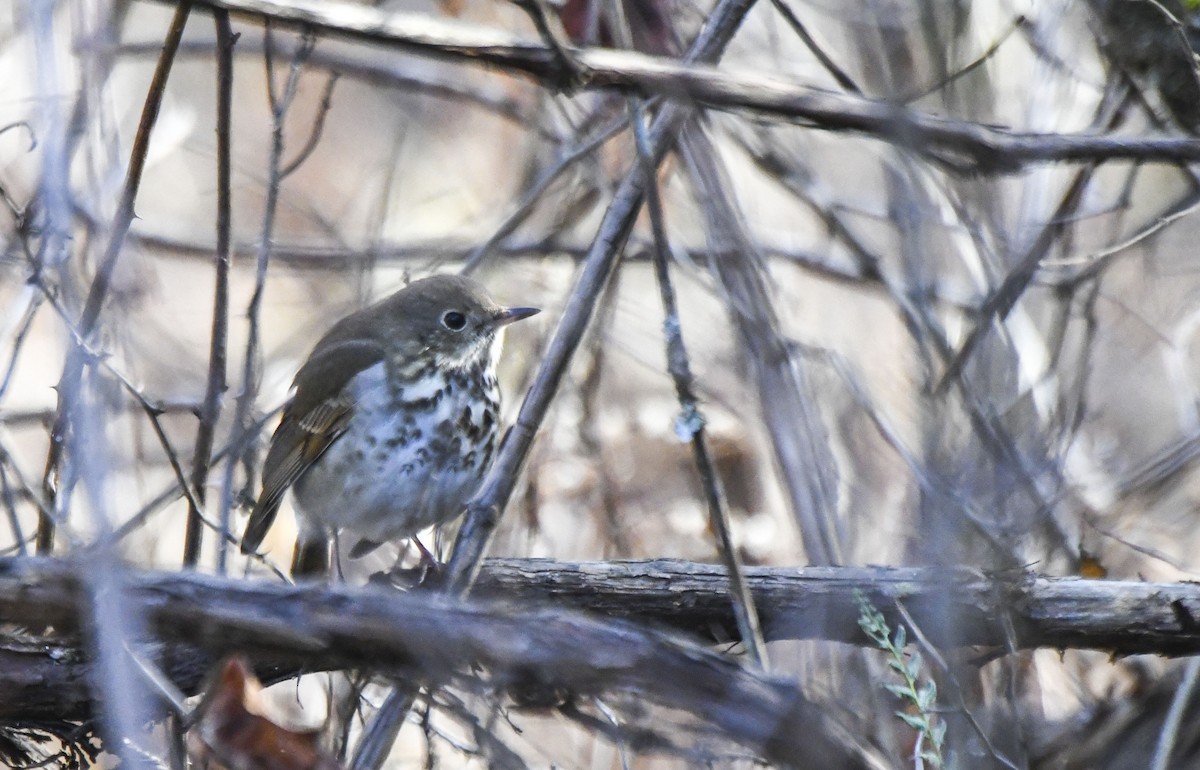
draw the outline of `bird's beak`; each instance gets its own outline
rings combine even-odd
[[[540,312],[540,308],[524,307],[516,307],[514,308],[506,308],[499,311],[493,316],[493,326],[498,327],[502,327],[537,314]]]

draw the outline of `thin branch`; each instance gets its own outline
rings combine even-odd
[[[1200,658],[1193,657],[1188,662],[1182,679],[1174,695],[1155,748],[1150,770],[1168,770],[1172,753],[1177,740],[1180,726],[1193,692],[1200,677]]]
[[[99,318],[124,241],[134,215],[134,207],[141,180],[153,127],[157,119],[176,52],[192,6],[191,0],[179,0],[150,84],[130,154],[130,161],[118,207],[112,223],[108,243],[93,281],[77,327],[84,341],[90,337]],[[52,429],[43,479],[44,494],[52,508],[57,509],[58,479],[70,421],[71,405],[78,397],[85,360],[81,352],[74,348],[69,354],[58,387],[58,412]],[[43,516],[38,522],[37,549],[39,553],[48,553],[53,549],[54,521]]]
[[[45,299],[50,307],[55,310],[71,335],[74,348],[83,358],[84,362],[93,362],[103,368],[132,398],[148,419],[174,475],[181,492],[188,500],[190,509],[199,510],[201,506],[194,496],[179,459],[178,454],[171,443],[162,425],[160,418],[164,411],[162,407],[154,403],[122,372],[104,355],[92,349],[82,333],[73,326],[65,308],[52,296],[42,280],[35,278],[35,284],[43,293]],[[101,543],[108,542],[102,539]]]
[[[273,245],[272,262],[300,270],[339,271],[372,263],[418,262],[422,264],[467,262],[484,245],[459,242],[449,237],[400,243],[378,243],[367,249],[282,243]],[[845,266],[827,253],[797,248],[763,245],[762,250],[767,257],[787,261],[823,279],[853,285],[868,286],[879,283],[878,270]],[[516,240],[504,239],[488,248],[489,253],[507,259],[565,260],[582,261],[588,252],[586,247],[554,240],[557,233],[549,233],[544,237]],[[141,245],[184,259],[211,259],[214,247],[202,242],[188,241],[165,235],[133,232],[129,238]],[[965,291],[958,297],[953,287],[937,287],[937,293],[930,295],[930,300],[961,310],[975,306]],[[709,266],[713,261],[730,258],[730,254],[702,249],[687,250],[688,258],[702,266]],[[634,247],[627,250],[624,260],[631,262],[647,261],[651,258],[635,236]],[[234,256],[252,254],[255,247],[235,244]]]
[[[590,136],[578,142],[576,146],[565,153],[551,166],[544,171],[525,193],[515,209],[485,242],[471,250],[466,257],[462,271],[469,274],[479,267],[485,258],[490,254],[532,214],[537,203],[550,187],[552,183],[581,159],[588,156],[621,131],[626,125],[625,118],[617,118],[596,131]]]
[[[478,107],[520,127],[531,128],[531,113],[523,102],[498,87],[488,87],[480,83],[472,83],[435,71],[415,71],[410,62],[402,59],[380,60],[377,51],[371,51],[353,43],[331,40],[312,53],[309,62],[312,67],[323,69],[378,87],[408,92]],[[215,38],[206,38],[198,35],[181,44],[179,58],[200,58],[207,60],[213,56],[218,44]],[[110,52],[126,59],[158,54],[162,44],[155,42],[143,43],[133,42],[113,46]],[[240,41],[235,53],[240,57],[263,56],[264,48],[260,42],[253,40]],[[279,54],[294,56],[299,44],[285,39],[271,41]],[[557,138],[540,125],[537,130],[549,139]],[[79,46],[83,50],[96,46],[82,41]]]
[[[279,173],[281,178],[286,178],[299,168],[314,152],[322,136],[326,120],[332,105],[332,94],[339,77],[338,73],[334,72],[328,75],[317,110],[317,114],[307,140],[294,159],[284,165]]]
[[[229,274],[231,263],[231,127],[233,76],[233,47],[235,42],[227,12],[213,11],[218,43],[217,50],[216,167],[217,201],[214,305],[210,342],[208,374],[192,464],[191,484],[196,499],[202,506],[208,497],[206,489],[217,422],[220,414],[222,399],[227,386],[227,351],[229,308]],[[199,558],[202,541],[201,511],[189,504],[183,560],[184,566],[195,566]]]
[[[737,255],[732,259],[716,261],[708,266],[724,296],[724,302],[753,370],[752,374],[765,427],[769,434],[791,511],[801,531],[805,552],[811,564],[831,565],[842,561],[842,550],[836,522],[838,465],[829,444],[829,433],[820,414],[808,374],[799,364],[783,335],[772,297],[764,257],[756,245],[734,196],[729,177],[709,136],[694,122],[683,131],[679,153],[705,219],[705,233],[711,250]]]
[[[0,497],[3,501],[17,556],[27,556],[26,541],[16,508],[17,503],[15,492],[10,485],[7,472],[3,463],[0,463]]]
[[[681,410],[676,423],[676,434],[690,440],[695,464],[707,504],[710,524],[716,537],[718,553],[729,573],[731,586],[731,600],[739,631],[739,636],[751,658],[763,670],[769,669],[769,661],[753,599],[747,587],[742,565],[733,539],[727,500],[722,482],[713,464],[705,427],[705,420],[694,390],[689,355],[684,341],[677,300],[669,269],[670,249],[661,197],[658,189],[657,168],[652,159],[652,148],[646,135],[644,107],[639,100],[631,99],[630,114],[636,141],[639,161],[647,191],[647,206],[654,237],[653,263],[665,318],[663,327],[666,340],[668,372],[672,378]]]
[[[998,287],[991,291],[978,310],[978,318],[949,362],[934,388],[935,394],[944,394],[950,386],[961,381],[960,374],[974,351],[996,324],[1004,320],[1033,280],[1047,251],[1053,246],[1056,237],[1070,224],[1065,219],[1082,201],[1083,195],[1097,168],[1096,164],[1088,164],[1076,174],[1062,197],[1056,210],[1038,236],[1005,277]]]
[[[816,41],[801,20],[784,0],[771,0],[772,5],[796,35],[816,58],[821,65],[842,89],[853,94],[862,94],[861,90],[853,80],[823,49]]]
[[[259,325],[261,304],[265,289],[282,179],[281,171],[284,146],[284,121],[297,92],[303,66],[314,44],[314,36],[306,35],[305,44],[301,45],[292,61],[282,92],[277,94],[273,73],[273,55],[268,41],[264,61],[267,73],[268,98],[272,113],[272,140],[268,163],[268,181],[256,263],[254,290],[246,311],[249,328],[241,370],[241,387],[235,406],[234,429],[237,433],[239,448],[226,465],[222,486],[220,516],[222,532],[228,532],[233,499],[233,488],[236,459],[247,451],[252,437],[250,416],[257,389],[257,368],[259,364]],[[223,537],[218,544],[218,570],[223,573],[227,567],[228,543]]]
[[[947,364],[934,389],[936,394],[944,394],[951,384],[965,385],[960,375],[975,349],[984,339],[995,323],[1003,321],[1025,292],[1039,271],[1041,263],[1060,235],[1071,226],[1071,217],[1080,205],[1087,189],[1098,170],[1100,163],[1093,161],[1077,171],[1062,196],[1054,212],[1006,275],[1000,285],[991,291],[978,310],[978,317],[962,343]],[[1099,105],[1094,123],[1111,130],[1120,124],[1123,114],[1122,107],[1128,103],[1128,95],[1114,96],[1110,99],[1106,99]]]
[[[1024,16],[1018,15],[1007,30],[1000,34],[990,46],[972,61],[956,70],[940,81],[916,90],[900,98],[901,102],[908,103],[920,99],[945,88],[980,67],[996,55],[1002,45],[1016,32],[1025,27],[1028,23]]]
[[[861,133],[898,144],[959,171],[1010,172],[1030,164],[1052,161],[1091,162],[1120,159],[1146,161],[1200,161],[1200,143],[1187,136],[1140,137],[1111,134],[1046,134],[1024,133],[918,112],[897,104],[824,91],[762,73],[727,72],[689,62],[609,49],[570,49],[581,74],[574,82],[581,88],[614,88],[737,112],[751,111],[829,130]],[[531,76],[551,87],[571,79],[553,48],[500,30],[417,14],[396,13],[330,0],[194,0],[205,5],[259,17],[434,57],[496,68]],[[174,4],[185,0],[161,0]]]
[[[42,294],[35,290],[28,290],[28,302],[13,338],[12,349],[7,366],[2,377],[0,377],[0,400],[2,400],[11,385],[20,355],[42,301]]]

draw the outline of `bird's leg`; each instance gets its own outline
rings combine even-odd
[[[437,575],[440,571],[442,566],[434,554],[414,535],[411,539],[418,549],[420,553],[420,560],[417,568],[419,576],[417,583],[424,583],[427,577],[431,575]]]
[[[404,552],[398,557],[394,566],[388,571],[374,575],[370,578],[370,582],[395,588],[410,589],[420,586],[431,576],[437,576],[440,572],[442,566],[435,556],[417,537],[413,536],[408,539],[418,549],[420,556],[418,564],[413,567],[402,567]]]

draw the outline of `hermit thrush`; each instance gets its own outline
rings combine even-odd
[[[461,513],[493,459],[498,431],[499,393],[495,370],[503,326],[539,313],[536,308],[502,308],[474,281],[464,277],[444,275],[419,280],[376,304],[343,318],[319,341],[294,379],[294,393],[272,438],[263,469],[262,492],[252,512],[240,547],[245,554],[256,551],[273,521],[285,491],[292,487],[301,529],[292,566],[293,575],[309,575],[326,569],[329,535],[343,530],[359,539],[350,555],[359,555],[380,543],[412,536],[425,527],[449,521]]]

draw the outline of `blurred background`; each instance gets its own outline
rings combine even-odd
[[[269,436],[299,363],[334,320],[430,272],[471,270],[502,304],[542,306],[544,313],[509,330],[501,374],[511,423],[616,188],[637,162],[627,95],[594,87],[564,91],[502,68],[322,35],[234,16],[228,302],[217,304],[216,35],[208,7],[191,12],[149,144],[133,219],[92,324],[83,324],[112,235],[138,121],[174,6],[151,2],[17,0],[0,19],[0,293],[0,540],[7,554],[35,552],[40,517],[54,521],[53,553],[70,554],[105,536],[134,564],[175,570],[183,564],[189,504],[178,481],[202,455],[204,531],[197,568],[274,580],[295,539],[288,504],[267,542],[268,558],[247,563],[218,533],[240,534]],[[748,565],[959,565],[1066,577],[1196,580],[1200,394],[1196,355],[1200,174],[1184,160],[1015,161],[1004,171],[924,149],[883,131],[856,132],[749,110],[698,110],[687,122],[657,176],[682,332],[715,464],[725,486],[738,558]],[[748,78],[783,78],[814,92],[877,100],[955,121],[1041,135],[1194,136],[1200,93],[1183,5],[1123,0],[1025,2],[760,0],[735,34],[719,66]],[[718,553],[667,360],[651,223],[643,211],[533,447],[490,554],[576,560],[674,558],[716,562]],[[950,650],[948,755],[955,767],[1148,768],[1185,663],[1048,649],[982,659]],[[882,654],[819,641],[772,644],[773,673],[794,679],[892,767],[912,767],[912,731],[896,718]],[[712,9],[705,0],[571,0],[543,7],[556,34],[581,46],[630,44],[647,55],[680,57]],[[558,716],[514,715],[486,723],[532,767],[693,767],[699,756],[622,747]],[[392,756],[394,767],[487,765],[460,723],[431,707],[433,727],[409,724]],[[538,39],[538,30],[522,7],[493,0],[381,3],[382,8]],[[298,725],[327,724],[329,677],[311,677],[276,698]],[[1200,755],[1200,711],[1185,707],[1169,767],[1191,767]],[[223,395],[209,409],[214,312],[228,321]],[[725,747],[704,760],[719,767],[755,764]],[[55,460],[53,436],[65,409],[72,425]],[[72,378],[72,351],[82,337],[88,348]],[[468,699],[457,706],[485,714],[495,705]],[[210,422],[211,452],[197,441]]]

